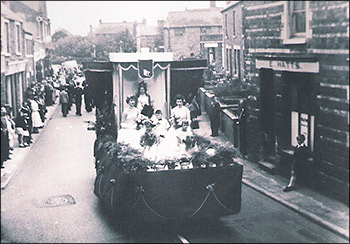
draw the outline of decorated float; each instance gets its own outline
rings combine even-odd
[[[236,161],[237,151],[233,148],[216,144],[195,134],[183,141],[183,147],[174,148],[169,145],[168,149],[177,152],[171,156],[157,151],[156,158],[147,157],[143,151],[128,144],[118,141],[118,133],[121,129],[121,116],[126,106],[125,99],[137,91],[137,84],[141,81],[148,83],[148,92],[154,100],[154,107],[162,111],[164,117],[169,119],[171,109],[175,95],[181,93],[190,101],[197,93],[198,88],[202,83],[203,72],[206,67],[206,60],[173,61],[172,53],[110,53],[110,62],[95,62],[83,63],[86,80],[91,91],[96,109],[96,120],[94,128],[97,136],[94,146],[96,176],[94,188],[94,192],[102,201],[108,212],[118,220],[125,221],[133,220],[142,221],[160,220],[164,221],[183,220],[206,218],[215,218],[238,213],[241,208],[241,189],[243,166]]]

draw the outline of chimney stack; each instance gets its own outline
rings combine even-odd
[[[210,8],[216,8],[216,1],[210,1]]]

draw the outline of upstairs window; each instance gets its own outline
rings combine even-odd
[[[18,23],[16,23],[15,27],[16,25],[16,53],[19,54],[21,53],[21,39],[20,24]]]
[[[43,42],[44,38],[44,25],[43,21],[40,21],[40,38]]]
[[[234,10],[233,12],[233,26],[232,24],[233,28],[233,36],[237,35],[236,34],[236,27],[235,29],[236,25],[236,20],[235,22],[236,15]]]
[[[305,1],[291,1],[293,2],[289,2],[291,11],[291,34],[292,36],[296,36],[305,35],[306,29],[306,8]]]
[[[227,18],[227,14],[225,14],[224,18],[226,18],[224,20],[225,24],[224,22],[225,30],[225,36],[228,37],[228,27]]]
[[[10,53],[10,33],[9,22],[5,22],[5,34],[6,46],[5,53],[8,54]]]
[[[312,37],[312,30],[310,27],[310,22],[312,17],[312,13],[309,9],[309,1],[284,1],[284,13],[282,19],[283,25],[283,29],[281,33],[281,37],[283,41],[283,44],[305,44],[307,39]]]

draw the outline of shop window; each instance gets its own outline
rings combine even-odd
[[[215,49],[214,47],[210,47],[209,49],[208,47],[209,62],[210,64],[214,62],[212,61],[215,61],[216,57],[215,56]]]
[[[287,104],[287,107],[289,107],[289,112],[288,116],[290,121],[290,134],[289,138],[291,147],[297,145],[296,136],[303,133],[306,139],[305,143],[313,152],[314,146],[314,139],[315,117],[315,104],[316,98],[313,89],[313,74],[300,73],[284,72],[283,77],[285,83],[286,81],[285,94],[290,98],[286,100]]]

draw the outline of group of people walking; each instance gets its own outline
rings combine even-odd
[[[58,73],[59,85],[59,91],[60,89],[59,98],[59,102],[61,106],[61,110],[63,117],[67,117],[71,109],[73,104],[75,104],[76,110],[75,115],[82,116],[81,110],[83,95],[84,95],[85,110],[88,112],[91,112],[94,106],[92,97],[87,83],[84,77],[83,72],[79,69],[71,69],[61,68]]]
[[[184,96],[179,94],[175,97],[176,105],[175,107],[171,109],[171,113],[169,121],[164,117],[162,112],[159,108],[155,111],[151,97],[147,92],[147,84],[143,81],[139,83],[137,93],[126,98],[127,106],[122,114],[121,127],[118,132],[118,142],[125,143],[139,150],[143,151],[145,157],[151,160],[157,161],[168,158],[178,157],[188,152],[186,145],[189,140],[193,139],[193,133],[190,126],[191,120],[190,110],[186,105],[186,101]]]

